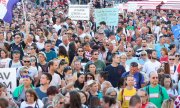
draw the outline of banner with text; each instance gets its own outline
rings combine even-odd
[[[68,14],[69,18],[71,18],[73,20],[89,20],[90,18],[90,6],[88,5],[71,5],[69,6],[69,10]]]
[[[7,87],[7,91],[11,93],[13,92],[17,85],[15,84],[17,84],[16,81],[16,68],[4,68],[0,69],[0,82]]]
[[[95,14],[94,12],[96,24],[98,26],[101,21],[105,21],[106,23],[106,25],[111,26],[117,26],[118,24],[118,10],[119,12],[118,8],[105,8],[101,9],[95,9]]]

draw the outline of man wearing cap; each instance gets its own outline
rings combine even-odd
[[[48,72],[48,63],[46,61],[47,58],[45,53],[43,52],[39,52],[38,56],[38,60],[39,62],[38,64],[42,69],[43,74],[44,72]]]
[[[123,73],[122,78],[124,78],[128,76],[129,75],[133,75],[135,80],[135,85],[133,86],[137,89],[142,88],[144,85],[144,76],[139,72],[138,71],[138,63],[136,62],[132,62],[130,65],[130,71],[128,72]]]
[[[22,66],[23,65],[21,61],[20,60],[20,51],[16,50],[14,50],[12,56],[12,60],[10,60],[10,61],[6,63],[5,67],[8,68],[18,68]]]

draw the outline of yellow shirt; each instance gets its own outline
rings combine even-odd
[[[122,108],[128,108],[129,106],[129,101],[131,97],[132,96],[136,94],[136,89],[134,88],[131,90],[127,90],[129,89],[125,88],[121,90],[118,96],[118,100],[122,102]],[[123,90],[123,94],[122,92]]]
[[[62,56],[63,55],[59,56],[58,57],[59,60],[64,59],[65,59],[65,60],[69,65],[69,61],[68,57]]]

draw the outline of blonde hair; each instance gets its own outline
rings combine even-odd
[[[174,108],[174,101],[171,99],[166,99],[168,100],[164,100],[162,105],[161,108]]]

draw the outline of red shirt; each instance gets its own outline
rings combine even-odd
[[[144,104],[142,104],[142,108],[146,108],[146,106],[147,106],[149,102],[148,102]]]
[[[164,56],[166,57],[161,57],[160,60],[161,63],[166,62],[168,62],[168,56]]]

